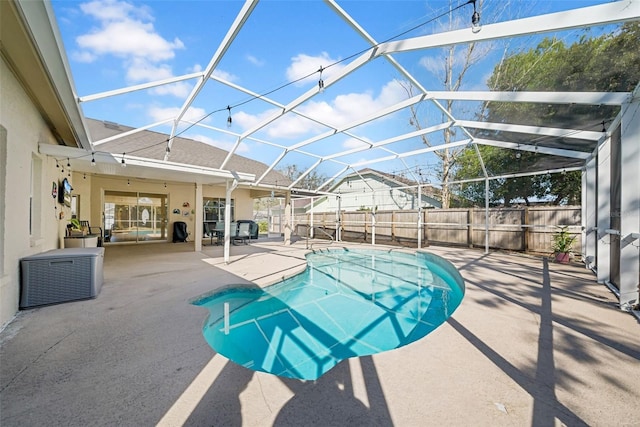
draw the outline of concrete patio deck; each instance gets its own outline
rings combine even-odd
[[[152,426],[156,425],[219,426],[321,426],[526,425],[541,426],[564,425],[640,425],[640,327],[634,317],[617,309],[615,297],[581,265],[559,265],[540,258],[468,249],[432,247],[426,249],[455,263],[466,282],[466,297],[454,315],[433,333],[407,347],[368,357],[344,361],[316,381],[304,382],[253,372],[216,354],[206,343],[200,331],[208,311],[188,304],[191,299],[226,284],[255,282],[262,285],[304,267],[305,241],[288,246],[279,242],[259,241],[247,246],[233,246],[231,264],[224,265],[221,247],[206,247],[194,253],[192,243],[107,246],[105,257],[105,283],[98,298],[22,311],[0,334],[0,424],[4,426]]]

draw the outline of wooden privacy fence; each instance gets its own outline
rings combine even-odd
[[[343,211],[338,216],[333,212],[313,213],[313,226],[322,228],[335,238],[338,225],[342,240],[349,241],[372,242],[374,231],[376,243],[388,243],[409,246],[417,246],[419,230],[422,226],[421,245],[436,244],[485,247],[485,209],[430,209],[420,212],[413,210],[391,211],[378,211],[375,215],[368,211],[347,212]],[[573,248],[579,251],[581,244],[581,206],[547,206],[524,208],[489,208],[488,217],[489,246],[493,248],[536,253],[551,253],[552,235],[559,230],[559,226],[567,226],[569,230],[576,238]],[[294,231],[301,236],[310,236],[311,213],[298,214],[293,217]],[[315,233],[315,238],[329,238],[323,233]]]

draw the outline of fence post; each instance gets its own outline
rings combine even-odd
[[[422,211],[420,207],[418,208],[417,223],[417,245],[418,249],[421,249],[422,245]]]
[[[391,241],[395,241],[395,211],[392,211],[391,214]]]
[[[467,227],[468,231],[467,236],[468,246],[473,249],[473,232],[474,208],[470,208],[469,210],[468,208],[467,218],[467,222],[468,226]]]
[[[525,253],[529,251],[530,228],[529,207],[525,207],[523,213],[522,222],[524,225],[522,244],[523,246],[523,250]]]
[[[368,225],[368,219],[370,212],[371,211],[365,211],[364,214],[364,243],[368,242],[367,241]]]
[[[371,214],[372,228],[371,234],[372,236],[372,245],[375,245],[376,231],[376,212],[374,211],[373,210]]]
[[[425,209],[423,212],[424,215],[423,230],[424,228],[423,241],[425,247],[429,246],[428,233],[429,229],[428,228],[428,215],[429,209]]]

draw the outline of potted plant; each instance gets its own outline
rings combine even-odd
[[[83,229],[78,219],[74,218],[73,218],[69,220],[69,224],[67,224],[67,235],[70,237],[78,236],[82,236],[85,234]]]
[[[559,226],[559,231],[553,234],[552,239],[552,247],[554,256],[556,262],[565,263],[563,264],[569,263],[573,244],[576,238],[576,236],[570,234],[567,226]]]

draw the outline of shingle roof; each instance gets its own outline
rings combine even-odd
[[[400,186],[417,186],[418,182],[399,175],[391,174],[377,170],[369,168],[365,168],[358,171],[359,175],[364,175],[371,174],[386,178],[388,180],[396,183]],[[441,198],[441,193],[439,189],[430,184],[422,183],[422,194],[435,199],[439,201]],[[355,173],[349,176],[358,176]]]
[[[169,135],[149,130],[145,130],[118,139],[100,144],[96,146],[96,151],[118,154],[126,153],[133,156],[158,160],[164,159]],[[220,168],[229,151],[227,151],[199,141],[181,137],[175,137],[172,144],[169,160],[173,162],[213,168]],[[92,141],[96,142],[134,129],[131,127],[111,122],[92,119],[85,119]],[[234,154],[225,167],[226,170],[252,174],[258,178],[269,168],[266,164],[238,155]],[[287,185],[291,183],[289,179],[278,171],[272,170],[266,176],[262,183],[273,185]]]

